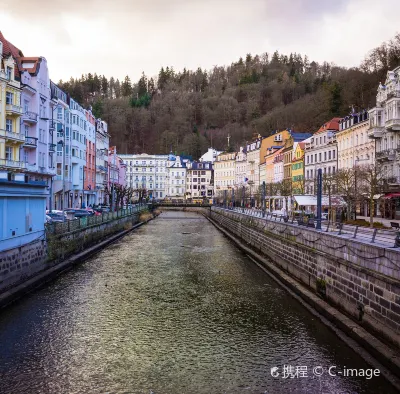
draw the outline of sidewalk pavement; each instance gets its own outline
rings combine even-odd
[[[393,222],[398,223],[400,226],[400,220],[391,219],[387,219],[378,217],[373,217],[373,221],[382,223],[383,225],[387,227],[391,227],[391,224],[389,223]],[[358,216],[357,214],[357,219],[363,219],[369,222],[370,218],[368,217],[362,216]]]

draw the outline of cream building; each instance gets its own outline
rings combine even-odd
[[[359,165],[367,165],[375,163],[375,142],[371,139],[368,136],[369,121],[368,112],[362,110],[361,112],[352,114],[342,119],[339,123],[339,130],[336,134],[338,149],[338,169],[352,168]]]
[[[231,189],[235,186],[236,176],[236,151],[231,153],[223,153],[217,156],[216,160],[214,163],[214,194],[218,197],[222,196],[222,191]]]

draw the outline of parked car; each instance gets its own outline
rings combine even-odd
[[[86,208],[86,211],[90,213],[90,216],[101,216],[101,213],[96,210],[92,208]]]
[[[91,216],[91,215],[86,209],[70,208],[65,210],[66,213],[73,213],[75,218],[78,218]]]
[[[52,212],[47,213],[47,215],[46,216],[50,218],[52,222],[64,222],[64,217],[61,210],[57,212],[61,212],[61,214],[59,214]]]

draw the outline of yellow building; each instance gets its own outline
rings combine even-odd
[[[292,178],[292,191],[293,195],[300,195],[304,194],[304,163],[305,143],[301,142],[297,144],[293,156],[291,172]]]
[[[17,57],[23,55],[20,51],[7,41],[0,32],[0,179],[8,179],[23,180],[23,176],[21,173],[24,169],[24,163],[20,157],[20,147],[25,141],[25,136],[20,133],[20,119],[22,115],[22,108],[20,104],[21,98],[21,91],[20,76],[16,61]]]

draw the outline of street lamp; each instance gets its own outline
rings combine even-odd
[[[358,156],[354,162],[354,200],[354,220],[356,220],[357,211],[356,206],[357,186],[357,163],[361,161],[368,161],[368,159],[359,159]]]

